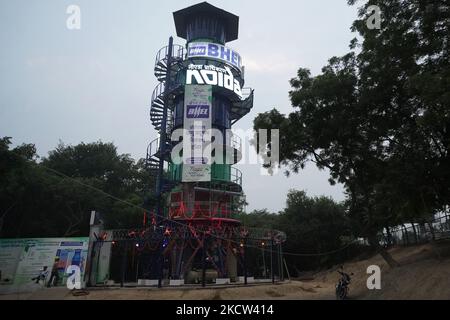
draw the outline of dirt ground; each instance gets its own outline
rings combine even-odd
[[[401,266],[391,269],[380,255],[376,255],[368,259],[359,261],[351,262],[344,265],[345,272],[354,273],[350,287],[350,299],[382,299],[386,300],[397,299],[429,299],[450,300],[450,242],[440,242],[438,243],[407,247],[399,247],[388,250],[394,258]],[[381,290],[368,290],[366,285],[368,276],[366,268],[370,265],[378,265],[381,270]],[[339,277],[335,270],[329,270],[315,275],[314,281],[318,283],[332,283],[337,281]]]
[[[450,242],[431,244],[402,248],[394,248],[389,251],[400,264],[398,268],[390,269],[380,255],[376,255],[366,260],[350,262],[344,265],[345,272],[354,272],[350,286],[350,299],[450,299]],[[151,299],[166,300],[170,299],[183,300],[210,300],[259,299],[263,300],[282,299],[335,299],[334,288],[339,277],[335,268],[315,274],[312,280],[303,281],[292,279],[279,284],[257,284],[246,286],[221,287],[209,288],[126,288],[94,289],[88,290],[88,295],[75,296],[65,288],[47,288],[31,293],[0,295],[0,299],[87,299],[91,300],[128,299],[132,300]],[[366,284],[368,275],[366,271],[369,265],[378,265],[381,269],[381,290],[368,290]]]
[[[169,288],[165,287],[161,289],[153,288],[124,288],[94,289],[88,290],[89,294],[81,296],[73,296],[71,292],[64,288],[47,288],[31,293],[0,295],[0,300],[4,299],[8,299],[55,300],[63,299],[68,300],[115,300],[117,299],[124,300],[223,300],[248,299],[246,300],[262,299],[334,299],[334,296],[331,284],[327,287],[323,287],[313,282],[287,281],[285,283],[279,284],[258,284],[246,286],[240,286],[217,288]]]

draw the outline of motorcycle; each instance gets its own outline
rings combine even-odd
[[[349,291],[349,287],[348,287],[351,281],[351,279],[350,275],[344,272],[343,271],[343,267],[341,267],[341,271],[337,270],[337,271],[341,276],[337,285],[336,286],[336,298],[340,300],[343,300],[347,298]],[[353,273],[350,274],[353,275]]]

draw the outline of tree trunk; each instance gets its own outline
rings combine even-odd
[[[416,224],[412,223],[413,233],[414,231],[415,242],[417,245],[418,241],[418,237],[417,232],[415,226],[415,225]]]
[[[435,241],[435,235],[434,228],[432,222],[433,221],[429,221],[427,222],[430,230],[431,236],[432,234],[432,239],[430,240]]]
[[[404,232],[406,243],[406,245],[409,245],[409,237],[407,229],[405,225],[403,224],[402,224]]]
[[[380,245],[376,235],[372,235],[368,237],[369,243],[369,244],[374,248],[376,252],[380,254],[389,266],[390,268],[394,268],[399,266],[399,264],[391,255],[385,248]]]
[[[445,214],[445,229],[447,230],[450,226],[450,218],[449,220],[450,216],[450,210],[447,208],[446,207]]]
[[[393,258],[389,252],[382,247],[380,245],[379,249],[379,253],[388,264],[391,268],[394,268],[399,266],[399,263]]]
[[[420,222],[419,225],[419,234],[425,234],[427,233],[426,229],[425,224],[424,222]]]
[[[391,246],[392,244],[392,237],[389,226],[384,227],[386,228],[387,236],[387,242],[388,246]]]

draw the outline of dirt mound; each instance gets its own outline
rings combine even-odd
[[[450,241],[423,245],[407,247],[399,247],[389,250],[390,254],[400,263],[400,266],[392,269],[384,261],[381,256],[377,255],[365,260],[349,263],[344,265],[345,272],[354,273],[350,287],[350,298],[359,299],[450,299]],[[371,265],[378,265],[381,270],[381,290],[368,290],[366,284],[368,276],[366,268]],[[336,283],[340,277],[334,269],[316,274],[314,281],[328,283],[332,282]]]

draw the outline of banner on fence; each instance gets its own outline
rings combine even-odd
[[[78,238],[36,238],[14,239],[0,239],[0,292],[4,293],[11,292],[24,292],[33,291],[47,285],[53,273],[52,284],[56,286],[64,286],[69,275],[65,273],[69,266],[74,265],[79,267],[81,272],[81,278],[83,278],[86,265],[88,245],[89,237],[80,237]]]

